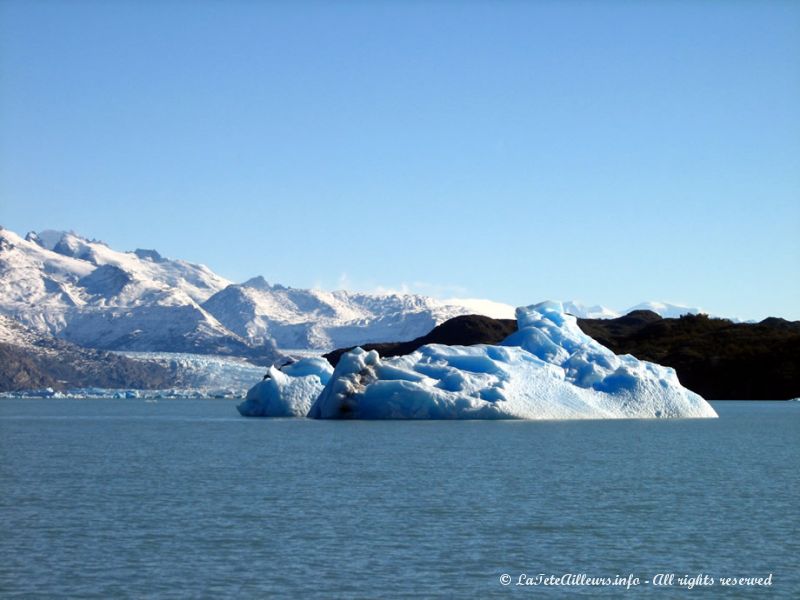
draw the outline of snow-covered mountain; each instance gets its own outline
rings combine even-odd
[[[45,332],[86,347],[141,352],[176,352],[241,356],[266,362],[275,355],[275,345],[284,349],[330,349],[374,342],[406,341],[428,333],[436,325],[452,317],[465,314],[481,314],[498,318],[513,318],[514,306],[482,299],[439,300],[415,294],[378,294],[300,289],[268,284],[261,276],[236,285],[202,265],[162,257],[156,250],[116,251],[104,243],[69,232],[47,230],[22,237],[0,227],[0,312],[40,332]],[[565,310],[581,318],[613,318],[621,314],[602,306],[588,306],[575,302],[565,302]],[[647,308],[667,317],[698,310],[661,303],[647,303],[633,308]]]
[[[204,266],[165,258],[154,251],[117,252],[100,241],[86,239],[70,232],[46,232],[28,234],[25,239],[6,229],[0,229],[0,311],[39,331],[47,332],[83,346],[113,350],[162,351],[255,356],[272,353],[272,347],[256,348],[230,331],[199,305],[204,301],[231,283]]]
[[[472,307],[456,304],[450,304],[424,296],[409,294],[372,294],[317,290],[297,289],[267,283],[262,277],[256,277],[240,285],[231,285],[214,295],[202,305],[231,331],[255,345],[272,338],[280,348],[318,348],[329,349],[388,340],[409,340],[428,332],[438,324],[452,317],[473,312]]]
[[[439,323],[454,316],[476,312],[513,314],[511,306],[487,301],[473,300],[442,301],[414,294],[372,294],[299,289],[269,284],[260,276],[237,286],[204,266],[165,258],[153,250],[117,251],[100,241],[87,239],[72,232],[43,231],[22,237],[6,229],[0,229],[0,311],[31,327],[87,347],[131,351],[180,352],[245,356],[266,359],[273,355],[275,344],[284,349],[330,349],[384,340],[403,341],[423,335]]]

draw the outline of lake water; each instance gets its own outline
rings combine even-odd
[[[678,577],[709,575],[716,584],[691,591],[709,597],[800,598],[800,403],[716,402],[719,420],[538,422],[325,422],[306,420],[252,420],[238,417],[234,402],[222,400],[175,400],[149,403],[139,400],[2,400],[0,410],[0,597],[82,598],[271,597],[529,597],[540,594],[620,597],[625,587],[518,586],[519,576],[582,574],[592,577],[638,576],[642,582],[626,594],[669,598],[680,592]],[[772,587],[721,587],[719,577],[765,577],[772,573]],[[652,586],[658,574],[675,574],[673,588]],[[513,580],[505,587],[499,580],[505,573]]]

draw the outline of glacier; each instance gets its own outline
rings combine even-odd
[[[253,380],[263,375],[265,368],[236,357],[206,355],[189,353],[119,352],[123,356],[147,363],[155,363],[170,370],[176,377],[176,388],[190,390],[194,392],[201,392],[209,396],[242,397],[251,385]]]
[[[220,389],[169,388],[165,389],[111,388],[93,387],[73,388],[58,390],[48,387],[42,388],[0,392],[0,399],[42,399],[46,398],[63,399],[89,399],[93,400],[118,399],[140,399],[144,400],[179,399],[224,399],[237,400],[244,396],[236,390]]]
[[[293,369],[271,369],[270,378],[248,391],[248,399],[239,410],[246,416],[297,416],[305,413],[308,417],[327,419],[583,419],[640,418],[715,418],[717,412],[701,397],[681,385],[673,369],[637,359],[629,355],[618,356],[581,331],[574,316],[566,313],[562,304],[550,301],[517,309],[518,330],[499,345],[453,346],[429,344],[406,356],[382,359],[377,352],[357,348],[343,356],[331,375],[320,362],[300,364]]]
[[[144,363],[150,363],[161,366],[173,374],[172,384],[168,387],[145,389],[133,387],[72,387],[57,390],[50,387],[0,391],[0,398],[156,398],[216,398],[243,399],[254,380],[259,378],[265,373],[265,367],[255,365],[241,358],[182,353],[128,352],[114,353]],[[9,320],[0,315],[0,344],[8,337],[8,328],[2,326]]]

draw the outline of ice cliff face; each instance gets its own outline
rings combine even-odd
[[[344,355],[307,414],[313,418],[403,419],[592,419],[625,418],[715,417],[716,413],[706,401],[681,385],[672,369],[638,360],[628,355],[618,356],[581,332],[574,317],[565,313],[560,303],[548,302],[516,310],[520,329],[499,345],[455,346],[427,345],[406,356],[382,360],[376,351],[366,352],[359,348]],[[274,394],[291,386],[288,380],[279,380]],[[298,415],[310,398],[295,399]],[[259,396],[258,390],[252,390],[254,399]],[[259,414],[270,417],[268,409]]]

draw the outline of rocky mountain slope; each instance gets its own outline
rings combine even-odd
[[[175,384],[175,373],[160,365],[144,363],[104,351],[81,348],[71,343],[56,339],[49,335],[36,332],[5,316],[0,315],[0,391],[9,391],[48,388],[56,390],[87,387],[158,389],[170,387]]]

